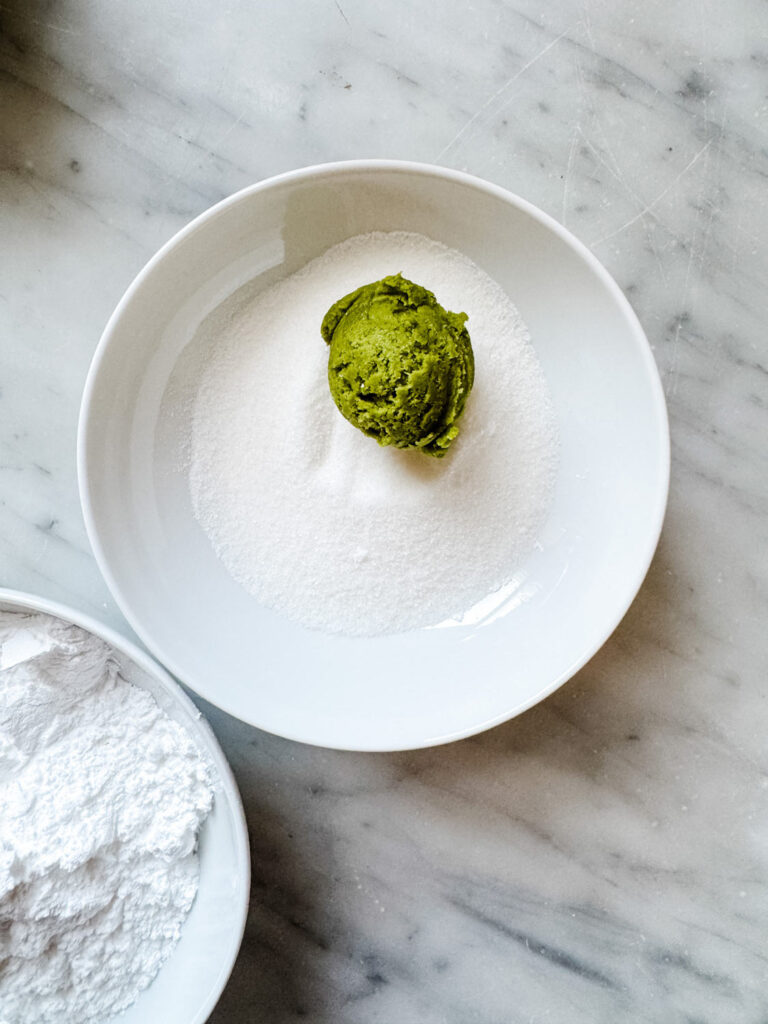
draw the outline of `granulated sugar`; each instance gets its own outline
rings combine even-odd
[[[508,582],[534,543],[549,506],[557,458],[556,428],[546,383],[520,316],[501,287],[462,254],[415,233],[395,232],[360,235],[336,246],[295,274],[260,294],[237,293],[200,327],[210,353],[195,401],[188,480],[195,514],[229,573],[260,601],[309,626],[335,632],[369,635],[437,624],[460,614]],[[460,436],[445,458],[380,447],[343,419],[330,397],[327,380],[328,349],[320,337],[320,323],[330,304],[357,287],[397,271],[431,290],[446,309],[466,312],[476,361],[475,383],[462,418]]]

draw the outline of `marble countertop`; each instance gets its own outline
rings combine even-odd
[[[768,25],[764,1],[560,0],[429,4],[421,0],[166,1],[4,0],[0,4],[0,583],[69,603],[127,631],[89,552],[79,507],[75,466],[76,418],[85,374],[104,322],[132,277],[160,244],[207,206],[248,183],[297,166],[354,156],[410,158],[465,169],[510,188],[556,216],[592,248],[631,298],[654,348],[669,404],[673,450],[672,496],[659,551],[637,601],[607,645],[568,685],[517,720],[462,743],[409,754],[357,755],[304,747],[256,731],[204,705],[239,780],[250,825],[253,860],[252,910],[238,965],[212,1020],[216,1024],[374,1024],[765,1024],[768,1018],[768,680],[765,637],[768,534],[766,280],[768,276]]]

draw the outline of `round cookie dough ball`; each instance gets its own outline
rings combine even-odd
[[[332,396],[343,417],[380,444],[406,449],[415,448],[435,457],[443,456],[459,432],[458,423],[474,381],[474,360],[465,314],[448,312],[437,301],[433,293],[397,274],[361,287],[335,303],[326,313],[320,330],[329,347],[328,379]]]

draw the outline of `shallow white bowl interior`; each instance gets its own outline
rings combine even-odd
[[[132,1006],[114,1019],[122,1024],[144,1024],[161,1021],[165,1024],[202,1024],[208,1019],[227,981],[240,946],[248,908],[250,876],[247,829],[238,791],[227,762],[210,728],[176,682],[147,655],[113,631],[82,614],[58,604],[15,591],[0,589],[0,609],[7,611],[32,611],[46,613],[77,625],[110,643],[126,680],[149,691],[167,715],[187,730],[213,765],[217,779],[214,808],[201,829],[199,842],[200,880],[198,893],[174,952],[148,988],[138,998]]]
[[[665,405],[653,357],[636,317],[613,281],[585,248],[546,215],[501,189],[459,173],[405,163],[358,162],[305,169],[247,188],[201,216],[160,251],[134,282],[109,322],[91,368],[82,408],[79,444],[80,485],[87,527],[100,566],[127,619],[161,661],[202,696],[256,726],[306,742],[352,749],[398,749],[428,745],[479,731],[529,707],[565,680],[598,649],[626,611],[646,572],[661,528],[668,486],[669,446]],[[255,276],[270,284],[347,237],[370,230],[418,231],[467,254],[505,288],[526,321],[552,393],[561,439],[560,469],[551,514],[509,600],[481,622],[368,639],[338,637],[310,631],[260,606],[228,576],[193,517],[180,450],[189,427],[189,398],[194,391],[201,355],[190,343],[201,320],[233,291]]]

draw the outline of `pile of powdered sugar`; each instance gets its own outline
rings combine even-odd
[[[535,541],[550,502],[557,459],[557,433],[546,382],[520,316],[503,289],[465,256],[419,234],[378,232],[349,239],[266,291],[242,289],[204,321],[196,340],[207,352],[194,404],[189,452],[189,483],[194,512],[227,570],[258,600],[310,626],[336,632],[370,635],[435,624],[458,615],[508,583]],[[320,335],[320,323],[330,304],[359,286],[398,272],[433,291],[445,309],[466,312],[476,362],[475,383],[460,424],[460,436],[444,459],[380,446],[345,421],[331,399],[327,379],[328,350]]]
[[[211,769],[185,730],[163,713],[150,694],[123,679],[110,646],[83,630],[45,615],[0,612],[0,1020],[5,1024],[101,1023],[132,1003],[154,977],[175,946],[198,888],[197,832],[213,804]]]

